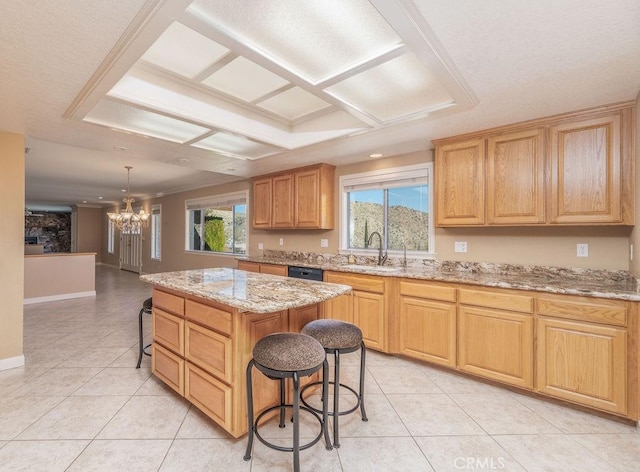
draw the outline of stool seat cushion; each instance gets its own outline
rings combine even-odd
[[[285,372],[290,372],[303,371],[317,367],[325,361],[325,352],[323,346],[315,339],[307,335],[299,333],[274,333],[266,336],[256,343],[253,350],[253,357],[255,362],[269,369]]]
[[[327,349],[343,349],[352,348],[360,345],[363,339],[362,332],[356,325],[343,321],[331,319],[322,319],[312,321],[305,325],[301,332],[318,340],[323,347]]]
[[[143,303],[143,310],[147,312],[151,312],[153,304],[152,303],[152,298],[147,298]]]

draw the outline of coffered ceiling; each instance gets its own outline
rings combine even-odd
[[[259,174],[314,162],[351,163],[369,159],[372,153],[391,155],[431,149],[430,139],[636,97],[640,86],[640,4],[634,0],[479,1],[471,0],[135,0],[113,3],[94,0],[31,3],[0,0],[0,104],[0,129],[25,133],[31,150],[27,156],[27,202],[69,205],[84,202],[103,205],[119,201],[126,176],[123,165],[132,165],[132,189],[139,198],[242,179]]]

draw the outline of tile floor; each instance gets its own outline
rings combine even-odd
[[[251,462],[242,461],[246,439],[233,440],[198,411],[151,376],[149,357],[144,358],[141,370],[135,369],[137,354],[137,312],[143,301],[152,291],[133,274],[98,265],[96,273],[97,297],[28,305],[24,309],[24,347],[26,359],[25,367],[0,372],[0,471],[192,471],[291,471],[291,454],[274,451],[256,441]],[[301,453],[303,471],[449,471],[472,470],[534,471],[640,471],[640,435],[637,428],[480,383],[458,375],[370,351],[367,361],[366,405],[369,421],[362,422],[358,413],[341,418],[341,447],[327,452],[321,443]],[[343,373],[352,383],[357,377],[359,359],[356,353],[343,357]],[[284,441],[291,428],[280,430],[270,424],[262,431],[266,436]],[[304,423],[303,435],[311,435],[313,423]],[[149,336],[150,320],[145,318],[145,330]]]

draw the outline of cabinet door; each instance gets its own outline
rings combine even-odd
[[[537,390],[548,395],[576,402],[588,406],[611,412],[624,414],[627,410],[626,385],[626,333],[624,329],[585,323],[545,318],[541,317],[538,321],[537,330],[538,343],[537,352]]]
[[[285,276],[285,278],[288,274],[288,267],[284,265],[270,264],[260,264],[259,272],[262,273],[274,275]]]
[[[296,200],[295,225],[298,228],[321,228],[320,201],[320,169],[313,169],[308,171],[296,172],[295,177]]]
[[[256,273],[260,272],[260,264],[254,262],[246,261],[238,261],[238,269],[240,270],[252,272],[256,272]]]
[[[319,304],[314,304],[303,307],[289,309],[289,332],[300,332],[306,324],[319,318]]]
[[[620,134],[621,127],[619,115],[559,125],[550,128],[551,152],[551,223],[569,224],[586,223],[621,223],[622,177],[621,173]]]
[[[443,226],[481,225],[485,224],[484,207],[484,139],[479,139],[460,143],[440,146],[436,148],[435,172],[436,176],[436,225]]]
[[[362,331],[366,347],[386,352],[386,328],[384,304],[384,296],[381,294],[357,291],[353,291],[353,316],[354,322]]]
[[[544,204],[544,146],[543,131],[539,129],[496,136],[488,139],[487,162],[487,218],[489,224],[500,224],[507,225],[544,223],[545,219]]]
[[[294,178],[292,174],[287,174],[273,177],[272,182],[272,192],[273,193],[271,227],[274,228],[294,228]]]
[[[461,306],[459,311],[458,325],[459,329],[459,366],[461,370],[509,384],[530,389],[533,389],[533,323],[532,316],[508,312],[504,312]]]
[[[253,184],[253,227],[257,229],[267,229],[271,228],[271,211],[272,189],[272,181],[269,177],[268,179],[256,180]]]
[[[350,293],[346,295],[342,295],[333,298],[325,302],[324,309],[324,316],[327,318],[345,321],[350,323],[354,323],[353,314],[353,297]]]
[[[455,367],[456,363],[456,306],[452,303],[446,303],[403,296],[400,300],[400,352],[404,355],[450,367]]]

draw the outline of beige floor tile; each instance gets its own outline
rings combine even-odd
[[[102,396],[105,395],[133,395],[146,381],[150,375],[148,371],[141,369],[136,369],[134,365],[131,369],[117,368],[106,368],[102,370],[89,381],[72,394],[81,396],[92,395]]]
[[[43,439],[93,439],[125,403],[129,398],[125,396],[77,397],[72,396],[63,401],[19,435],[16,439]]]
[[[12,395],[39,396],[65,396],[73,394],[77,390],[100,372],[101,368],[82,367],[84,368],[56,368],[49,370],[32,381],[28,382],[20,388],[12,393]]]
[[[418,393],[442,393],[442,390],[420,369],[410,363],[389,368],[384,365],[371,365],[367,368],[374,378],[381,390],[386,394],[398,394],[405,393],[409,394]]]
[[[0,372],[0,396],[9,395],[27,383],[36,379],[50,369],[46,368],[28,368],[24,366],[7,370]]]
[[[431,369],[426,371],[429,378],[435,382],[444,393],[494,393],[504,391],[498,387],[488,384],[460,374],[442,371],[437,371]]]
[[[518,435],[494,436],[495,440],[517,461],[525,467],[528,472],[547,472],[551,471],[574,472],[612,472],[616,470],[597,456],[587,448],[570,438],[562,434],[550,435]]]
[[[107,367],[124,353],[128,350],[124,348],[113,348],[91,347],[91,348],[84,350],[73,357],[63,362],[56,367],[58,368],[89,367]]]
[[[415,440],[436,472],[457,472],[461,470],[498,470],[512,472],[525,470],[495,441],[490,436],[434,436],[432,437],[416,437]]]
[[[243,461],[246,445],[246,441],[239,439],[176,439],[172,444],[160,469],[161,472],[182,472],[186,471],[195,472],[203,471],[246,472],[251,471],[251,461]]]
[[[155,471],[159,469],[163,459],[171,444],[171,440],[94,440],[78,457],[76,461],[68,468],[66,472],[111,472],[116,471],[120,472]]]
[[[65,397],[7,397],[0,400],[0,439],[5,440],[11,440],[21,433],[48,412],[65,399]]]
[[[411,435],[416,436],[461,435],[484,435],[485,431],[466,413],[452,400],[445,394],[395,394],[386,395]]]
[[[596,434],[599,433],[636,433],[636,427],[616,421],[573,409],[569,407],[555,404],[550,401],[520,395],[517,399],[520,402],[563,432],[571,434],[592,433]]]
[[[293,453],[271,449],[258,441],[254,441],[254,445],[252,453],[251,468],[251,472],[289,472],[293,470]],[[327,450],[322,441],[309,448],[300,452],[300,467],[302,471],[325,472],[337,472],[342,470],[338,455],[338,449]],[[283,447],[290,447],[292,443],[286,440],[275,440],[273,442]]]
[[[0,449],[0,472],[61,472],[66,471],[69,466],[84,449],[90,441],[71,440],[54,441],[48,440],[46,441],[14,441],[10,443],[5,447]]]
[[[640,435],[636,434],[582,434],[568,436],[605,461],[620,471],[636,471],[640,470]]]
[[[125,404],[101,431],[96,439],[173,439],[180,427],[187,413],[189,407],[187,401],[179,397],[159,396],[134,396]]]
[[[259,426],[259,431],[262,437],[269,439],[281,439],[292,440],[293,435],[292,412],[292,408],[287,408],[285,416],[285,428],[279,428],[279,414],[273,418],[268,420]],[[301,438],[313,438],[320,432],[321,426],[319,421],[310,413],[306,411],[300,411],[299,429]]]
[[[556,427],[526,407],[511,396],[502,393],[498,394],[450,394],[451,398],[470,416],[489,434],[551,434],[560,432]]]
[[[141,395],[143,396],[154,395],[177,396],[177,393],[163,382],[153,375],[151,375],[144,383],[135,393],[136,396]],[[144,363],[140,366],[140,370],[150,373],[150,367],[145,367]]]
[[[396,471],[400,472],[417,471],[425,472],[433,470],[426,458],[413,438],[394,438],[380,437],[378,438],[345,438],[338,450],[338,454],[344,471],[370,471],[391,472]]]
[[[177,439],[209,439],[228,438],[230,437],[226,431],[216,424],[208,417],[194,406],[191,406],[176,436]]]

